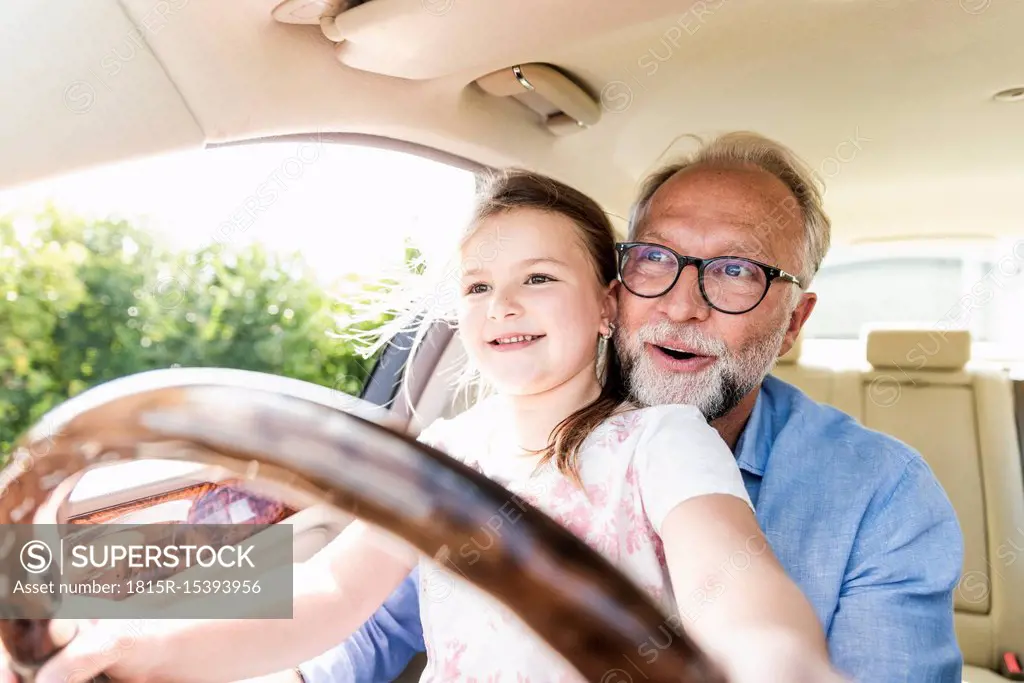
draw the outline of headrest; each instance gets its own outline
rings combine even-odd
[[[783,355],[778,357],[777,364],[782,365],[790,365],[797,364],[801,353],[802,343],[802,336],[798,336],[790,350]]]
[[[971,335],[965,330],[877,329],[867,332],[867,360],[875,369],[888,368],[916,371],[929,370],[960,370],[970,361],[971,349]]]

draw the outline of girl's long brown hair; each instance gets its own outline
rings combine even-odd
[[[532,209],[561,215],[571,220],[578,230],[578,236],[589,254],[595,275],[603,287],[610,285],[617,276],[617,265],[614,230],[606,214],[595,201],[583,193],[549,177],[525,170],[512,168],[497,172],[482,179],[478,201],[469,230],[462,240],[467,241],[483,220],[500,213],[521,209]],[[604,369],[601,394],[594,401],[571,414],[555,427],[545,448],[541,450],[541,464],[554,461],[559,471],[581,487],[579,453],[585,441],[594,430],[612,415],[627,398],[627,389],[613,340],[609,339],[603,346],[603,358],[597,358],[597,366]]]

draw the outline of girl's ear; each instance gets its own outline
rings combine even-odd
[[[619,282],[615,279],[606,290],[602,300],[602,321],[600,331],[601,335],[609,335],[612,329],[611,325],[616,322],[618,305],[617,304],[617,298]]]

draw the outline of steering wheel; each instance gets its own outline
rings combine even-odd
[[[137,374],[96,387],[58,406],[26,433],[16,445],[12,462],[0,476],[0,524],[32,523],[34,513],[60,482],[95,463],[155,458],[199,460],[222,466],[247,483],[264,484],[297,507],[324,502],[394,533],[428,556],[465,544],[510,497],[502,486],[450,457],[380,423],[381,415],[355,398],[340,407],[338,394],[314,385],[259,373],[227,370],[171,369]],[[685,632],[677,632],[651,662],[635,655],[642,644],[663,641],[671,624],[655,604],[611,563],[548,516],[524,502],[523,515],[471,563],[451,553],[448,560],[463,577],[504,604],[588,680],[606,683],[620,672],[638,671],[640,681],[711,683],[725,681],[718,669]],[[61,647],[50,634],[50,620],[0,619],[0,637],[21,680],[30,681],[39,667]]]

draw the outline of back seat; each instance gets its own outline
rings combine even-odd
[[[772,374],[802,389],[813,399],[839,408],[866,426],[894,436],[919,451],[945,489],[957,513],[964,536],[965,550],[963,573],[955,598],[956,631],[966,664],[964,681],[1003,680],[973,668],[997,669],[1004,652],[1024,653],[1024,551],[1024,482],[1015,423],[1012,382],[1003,371],[967,369],[972,341],[967,331],[901,330],[872,330],[866,337],[867,365],[860,370],[833,371],[820,367],[809,367],[799,362],[799,346],[779,360]]]

